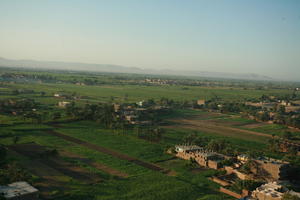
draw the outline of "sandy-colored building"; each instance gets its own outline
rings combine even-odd
[[[290,163],[279,160],[277,160],[269,158],[264,158],[260,159],[254,160],[257,164],[257,168],[255,168],[251,169],[254,174],[262,174],[266,180],[275,181],[280,180],[284,180],[287,176],[288,174],[289,164]]]
[[[253,200],[282,200],[284,195],[287,194],[300,198],[300,193],[292,191],[276,182],[269,182],[257,188],[253,191],[250,199]]]
[[[252,196],[254,199],[261,200],[282,200],[284,193],[282,190],[283,189],[281,185],[280,185],[276,182],[272,182],[265,184],[257,188],[252,192]]]
[[[58,102],[58,106],[60,107],[64,107],[63,108],[67,106],[67,105],[71,103],[66,101],[60,101],[62,102]]]
[[[219,169],[220,167],[220,162],[225,159],[224,158],[223,156],[214,152],[208,151],[204,149],[201,147],[194,145],[177,145],[175,146],[176,156],[186,160],[194,159],[200,166],[206,167],[214,169]]]
[[[204,99],[200,99],[198,100],[197,101],[197,105],[200,106],[204,106],[206,102]]]
[[[238,161],[243,162],[243,163],[248,161],[249,159],[249,157],[247,155],[243,154],[239,155],[238,154],[237,159]]]
[[[300,112],[300,106],[285,106],[285,111],[286,113],[295,112]]]

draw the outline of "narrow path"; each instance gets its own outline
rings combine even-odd
[[[129,156],[125,154],[120,153],[101,146],[97,145],[78,139],[52,130],[47,130],[46,133],[62,138],[65,140],[84,146],[90,149],[95,150],[99,152],[107,154],[117,158],[131,162],[136,164],[154,171],[159,171],[166,174],[170,172],[156,165],[146,162],[145,162]]]

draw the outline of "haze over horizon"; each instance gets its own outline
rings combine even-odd
[[[29,0],[25,1],[5,0],[0,0],[0,57],[11,59],[22,59],[107,64],[112,64],[137,67],[156,70],[165,69],[221,72],[236,73],[254,73],[273,77],[284,80],[300,80],[300,1],[292,0],[263,0],[244,1],[230,0],[223,1],[209,0],[189,1],[166,0],[140,1],[136,0],[116,1],[88,1],[78,0],[74,1],[60,0],[47,1]]]

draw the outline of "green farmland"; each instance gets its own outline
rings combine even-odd
[[[285,125],[269,125],[255,122],[246,118],[238,113],[229,112],[223,113],[200,108],[192,108],[195,101],[199,99],[220,103],[233,102],[240,103],[250,99],[258,100],[264,95],[284,96],[292,93],[287,85],[285,89],[281,86],[260,88],[253,82],[240,86],[231,85],[225,81],[207,81],[218,85],[214,86],[191,85],[190,80],[185,80],[188,84],[183,84],[152,85],[141,83],[143,77],[124,75],[124,80],[115,79],[115,75],[99,74],[92,77],[99,84],[75,84],[73,80],[84,81],[92,76],[84,74],[71,75],[67,73],[63,75],[57,72],[26,72],[13,71],[13,74],[22,73],[24,77],[31,74],[55,77],[57,78],[50,81],[23,80],[21,81],[1,80],[0,97],[3,102],[0,112],[0,143],[7,151],[6,161],[8,167],[13,166],[23,172],[11,180],[26,180],[39,189],[42,198],[61,200],[73,199],[126,200],[154,200],[158,199],[167,200],[179,200],[183,199],[192,200],[219,200],[234,199],[229,196],[219,192],[219,185],[209,180],[210,177],[224,172],[196,166],[192,161],[179,159],[166,152],[175,145],[196,140],[203,146],[208,145],[214,141],[224,143],[228,152],[233,154],[253,152],[279,158],[283,158],[285,154],[270,152],[269,147],[269,141],[272,135],[282,136],[289,129]],[[159,105],[167,102],[172,109],[157,115],[153,112],[146,117],[153,119],[153,124],[148,127],[127,124],[123,124],[118,121],[111,126],[106,124],[102,116],[106,114],[93,112],[105,105],[119,104],[130,105],[140,101],[147,101]],[[60,107],[56,104],[63,101],[74,104],[70,107]],[[3,177],[11,173],[4,168],[0,172]],[[8,183],[9,178],[0,178],[1,184]],[[67,94],[62,97],[53,97],[58,94]],[[292,131],[296,138],[298,132]]]

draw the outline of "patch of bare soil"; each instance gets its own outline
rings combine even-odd
[[[203,113],[190,116],[186,116],[186,118],[190,119],[194,119],[203,120],[211,118],[219,117],[223,115],[222,113],[217,113],[209,112],[205,112],[207,113]]]
[[[31,159],[31,162],[27,164],[26,168],[34,174],[40,177],[45,177],[54,176],[62,174],[73,178],[80,181],[87,183],[92,183],[100,181],[100,179],[98,175],[90,173],[85,169],[74,165],[63,160],[58,156],[51,155],[47,149],[43,146],[33,143],[29,143],[25,144],[21,144],[11,145],[9,148],[14,151],[21,155],[22,155]]]
[[[33,186],[39,189],[39,193],[41,198],[44,199],[55,199],[56,195],[56,194],[52,192],[61,192],[66,191],[70,189],[68,186],[68,181],[71,181],[71,178],[66,177],[67,179],[60,180],[65,176],[65,175],[58,171],[39,161],[33,160],[26,162],[24,161],[19,164],[26,169],[32,174],[39,177],[39,179],[34,182]],[[9,152],[13,155],[23,155],[13,151]]]
[[[256,138],[258,137],[257,136],[270,138],[273,135],[270,135],[258,132],[236,128],[226,126],[215,121],[202,120],[184,119],[178,119],[172,121],[177,124],[176,125],[168,126],[165,127],[168,128],[184,128],[203,131],[203,132],[214,133],[225,136],[237,137],[238,138],[249,139],[257,141],[261,141],[261,138]]]
[[[77,160],[81,161],[81,162],[93,167],[100,170],[105,172],[114,176],[116,176],[124,178],[128,177],[129,175],[125,173],[112,168],[101,163],[97,162],[95,162],[87,158],[85,158],[80,155],[69,152],[63,151],[64,152],[60,152],[60,155]]]
[[[243,125],[243,123],[234,121],[228,121],[217,119],[208,119],[210,120],[205,120],[205,122],[210,123],[217,123],[221,125],[228,126],[236,126]]]
[[[267,123],[255,123],[251,124],[247,124],[240,127],[251,129],[257,128],[267,125]]]

